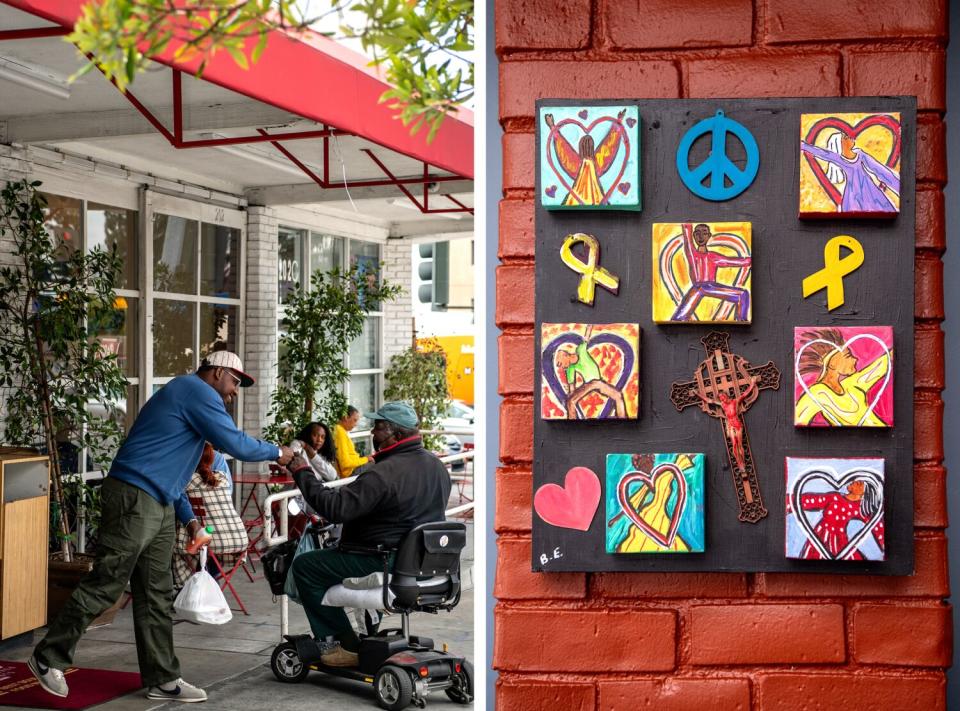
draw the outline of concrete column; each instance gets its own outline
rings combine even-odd
[[[270,397],[277,381],[277,311],[278,289],[278,224],[275,211],[270,207],[251,206],[247,209],[246,260],[246,307],[244,352],[240,354],[246,369],[256,380],[256,384],[244,390],[244,402],[241,427],[250,435],[259,437],[267,421],[267,413],[270,407]],[[267,463],[247,463],[247,470],[266,471]]]

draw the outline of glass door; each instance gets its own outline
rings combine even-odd
[[[243,351],[243,314],[245,212],[153,193],[145,194],[146,233],[144,241],[146,256],[146,329],[145,368],[150,386],[144,394],[144,401],[172,378],[195,371],[203,357],[214,350],[226,349],[239,354]],[[239,397],[229,409],[236,420],[241,406]]]

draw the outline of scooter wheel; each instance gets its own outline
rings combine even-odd
[[[378,670],[374,680],[374,688],[379,706],[390,711],[398,711],[405,708],[410,704],[413,694],[413,682],[409,673],[402,668],[392,665],[386,665]]]
[[[288,642],[284,642],[275,648],[271,657],[271,669],[278,680],[284,683],[298,683],[304,679],[309,672],[309,667],[300,660],[295,644]]]
[[[470,662],[465,660],[461,667],[461,672],[455,675],[455,686],[450,687],[445,690],[446,695],[454,702],[460,704],[467,704],[472,703],[474,697],[473,676],[473,668]]]

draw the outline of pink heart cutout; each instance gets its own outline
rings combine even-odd
[[[573,467],[566,474],[563,487],[552,483],[541,486],[536,492],[534,498],[534,509],[543,521],[554,526],[585,531],[589,529],[600,502],[601,494],[601,487],[599,479],[593,471],[585,467]]]

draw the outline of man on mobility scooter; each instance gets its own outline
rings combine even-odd
[[[444,521],[452,481],[442,461],[424,449],[413,408],[405,402],[389,402],[369,416],[373,421],[374,464],[351,484],[331,490],[313,476],[308,463],[298,454],[289,467],[307,503],[328,522],[344,524],[338,547],[310,551],[295,558],[291,570],[314,637],[290,637],[274,651],[273,670],[281,681],[300,681],[311,668],[373,683],[383,707],[399,710],[412,701],[421,707],[427,691],[441,688],[466,702],[472,698],[471,670],[463,658],[433,650],[432,640],[409,635],[406,618],[408,611],[451,609],[459,600],[459,553],[466,541],[464,524]],[[392,609],[403,613],[403,629],[366,636],[361,644],[343,608],[323,604],[325,593],[348,578],[358,578],[394,570],[394,583],[383,578],[383,603],[387,606],[387,588],[408,584],[409,597],[401,593]]]

